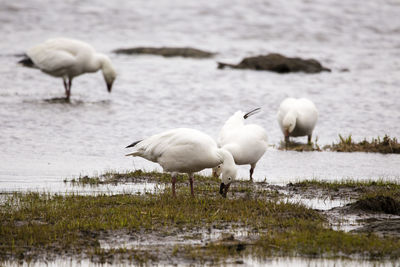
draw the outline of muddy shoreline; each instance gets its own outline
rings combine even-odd
[[[400,259],[399,197],[399,184],[387,182],[363,182],[345,181],[328,183],[311,180],[279,186],[261,182],[239,181],[233,184],[226,200],[218,195],[218,178],[195,176],[196,198],[190,198],[187,177],[180,175],[177,183],[178,197],[174,200],[170,195],[170,175],[153,172],[135,171],[126,173],[109,173],[96,177],[85,177],[64,181],[79,186],[93,186],[109,183],[130,183],[155,182],[165,187],[157,194],[146,193],[133,195],[127,194],[111,196],[54,196],[36,193],[14,193],[1,207],[1,228],[2,234],[0,256],[2,261],[52,261],[62,258],[88,259],[95,263],[113,263],[128,262],[138,264],[211,264],[243,263],[244,258],[253,257],[260,258],[297,256],[318,258],[333,257],[369,260]],[[342,200],[341,205],[314,206],[312,201],[317,199],[327,202]],[[50,231],[56,236],[35,234],[35,231]],[[8,234],[14,237],[12,245],[5,239]],[[342,241],[325,243],[327,238]],[[319,244],[310,243],[311,235]],[[20,211],[10,203],[18,203]]]

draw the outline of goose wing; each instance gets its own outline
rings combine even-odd
[[[216,147],[215,141],[207,135],[193,129],[178,128],[154,135],[139,142],[135,145],[136,151],[130,154],[143,157],[154,162],[158,162],[158,159],[167,153],[174,152],[178,155],[182,155],[181,151],[186,154],[199,153],[202,151],[208,151],[210,147]]]
[[[45,72],[51,73],[55,73],[60,71],[64,69],[67,69],[74,65],[76,61],[75,55],[71,54],[69,51],[55,48],[49,48],[45,46],[41,46],[39,45],[29,50],[27,54],[38,68]]]

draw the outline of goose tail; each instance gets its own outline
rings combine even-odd
[[[144,140],[138,140],[140,141],[136,141],[129,145],[124,148],[129,148],[133,147],[142,141]]]
[[[140,153],[137,151],[135,151],[135,152],[124,155],[127,156],[131,156],[136,157],[134,156],[139,156]]]
[[[31,58],[26,55],[24,55],[24,58],[19,61],[18,60],[18,64],[20,64],[25,67],[35,68],[36,67],[34,63],[31,59]]]

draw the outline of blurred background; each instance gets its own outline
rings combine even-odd
[[[271,145],[278,145],[283,138],[276,119],[277,107],[285,97],[307,97],[317,105],[320,115],[314,134],[321,146],[338,140],[338,134],[350,135],[357,140],[385,135],[400,137],[400,2],[387,0],[349,1],[317,0],[267,1],[190,1],[184,0],[162,1],[119,0],[115,1],[96,0],[78,1],[22,0],[0,1],[0,125],[0,189],[7,190],[25,189],[64,190],[63,178],[114,170],[121,171],[142,168],[152,170],[158,166],[143,160],[124,157],[126,145],[142,138],[171,128],[184,127],[196,128],[216,137],[225,120],[237,110],[247,111],[262,106],[262,112],[249,119],[249,123],[258,123],[267,130]],[[309,152],[305,153],[279,151],[272,147],[260,161],[255,171],[256,180],[266,180],[275,183],[314,178],[321,179],[396,179],[400,178],[399,156],[358,153]],[[34,45],[54,37],[66,37],[79,39],[93,45],[97,51],[108,54],[119,74],[110,95],[100,73],[80,76],[73,80],[71,104],[53,103],[45,100],[64,96],[62,81],[33,70],[17,66],[18,56]],[[316,59],[333,71],[316,74],[293,73],[285,75],[262,71],[217,69],[217,61],[236,63],[245,57],[277,52],[289,56]],[[213,59],[168,58],[148,55],[133,56],[112,54],[111,50],[137,46],[189,46],[218,53]],[[240,177],[248,178],[248,165],[240,168]]]

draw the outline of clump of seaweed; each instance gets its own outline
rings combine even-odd
[[[400,153],[400,144],[395,136],[392,138],[386,135],[382,138],[378,137],[374,138],[370,141],[364,140],[360,142],[355,142],[350,134],[347,138],[339,134],[339,143],[330,145],[324,146],[324,150],[336,151],[337,152],[368,152],[388,154],[389,153],[396,153],[396,154]]]

